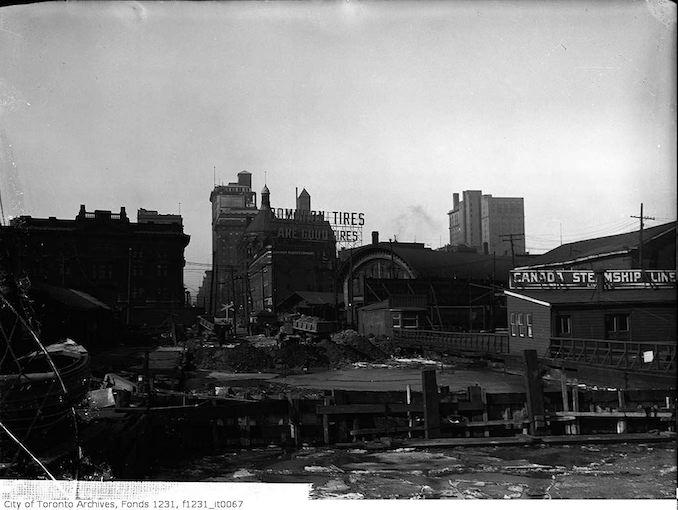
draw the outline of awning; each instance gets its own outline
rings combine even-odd
[[[54,286],[40,282],[36,282],[31,284],[29,292],[33,294],[37,297],[53,301],[68,309],[85,311],[104,310],[111,310],[108,306],[94,297],[84,292],[69,288]]]

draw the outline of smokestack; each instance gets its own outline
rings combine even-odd
[[[453,193],[453,210],[457,210],[459,207],[459,193]]]
[[[372,231],[372,244],[375,245],[379,243],[379,232],[377,231]]]

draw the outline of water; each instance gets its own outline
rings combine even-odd
[[[232,482],[276,482],[313,484],[311,497],[321,499],[521,499],[587,499],[591,498],[622,499],[647,498],[654,499],[673,498],[676,494],[676,443],[645,444],[490,447],[431,449],[416,450],[409,448],[380,451],[357,449],[304,448],[298,451],[286,451],[276,448],[224,453],[157,469],[151,478],[157,480]]]

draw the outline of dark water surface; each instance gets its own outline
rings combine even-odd
[[[312,497],[324,499],[412,499],[456,498],[461,499],[587,499],[591,498],[622,499],[646,498],[658,499],[676,498],[676,443],[653,444],[481,447],[415,449],[403,448],[384,451],[371,451],[360,449],[305,448],[297,451],[286,451],[276,448],[232,452],[205,457],[178,465],[160,467],[151,478],[159,480],[230,482],[312,483]]]

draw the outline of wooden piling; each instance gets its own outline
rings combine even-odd
[[[575,413],[580,411],[578,389],[578,382],[575,378],[574,383],[572,390],[572,409]],[[568,428],[571,435],[579,435],[579,420],[576,416],[574,422],[566,426]]]
[[[426,369],[422,371],[423,406],[424,414],[425,438],[430,439],[440,437],[440,425],[439,400],[435,369]]]
[[[488,422],[489,420],[486,391],[483,389],[481,389],[481,401],[483,405],[483,415],[482,413],[483,422]],[[489,428],[484,428],[484,437],[490,437],[490,432]]]
[[[329,414],[322,414],[323,435],[324,445],[330,445],[329,420]],[[331,403],[331,400],[328,396],[323,399],[323,404],[328,407]]]
[[[561,375],[560,379],[561,385],[561,391],[563,407],[563,411],[569,411],[568,393],[567,386],[567,381],[566,374],[564,368],[561,371]]]
[[[528,417],[530,424],[530,434],[537,435],[544,433],[546,427],[545,418],[543,394],[539,364],[536,350],[531,349],[523,351],[525,363],[525,383],[527,398],[527,405]]]
[[[212,418],[208,421],[210,421],[210,425],[212,440],[212,448],[215,449],[219,446],[219,439],[217,427],[217,418]],[[211,407],[216,407],[217,403],[216,400],[211,400]]]
[[[408,385],[406,385],[406,401],[407,405],[411,405],[412,403],[412,396],[411,387],[408,383]],[[411,429],[414,425],[413,416],[412,418],[412,413],[408,411],[407,413],[408,423],[408,427]],[[408,431],[408,438],[412,437],[412,430]]]

